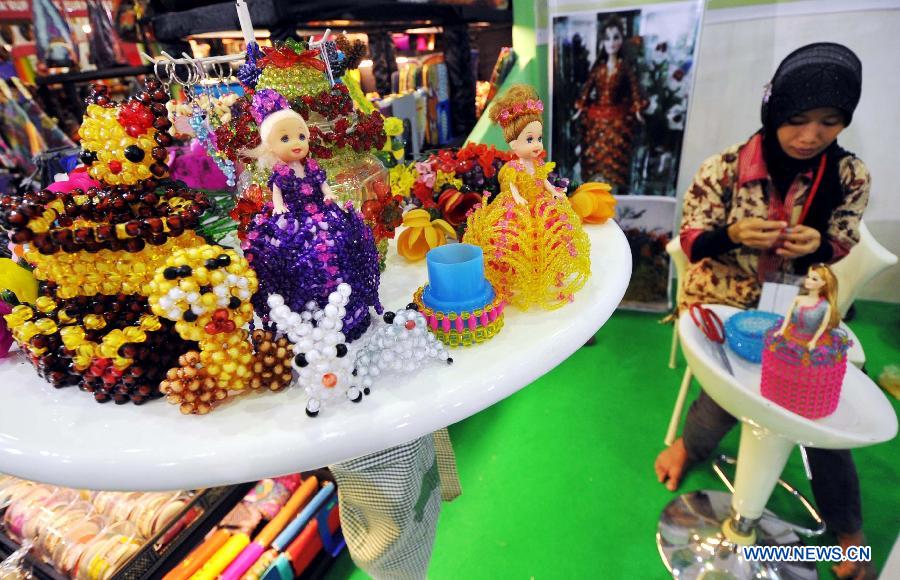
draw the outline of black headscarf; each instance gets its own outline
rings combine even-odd
[[[781,148],[776,135],[777,129],[792,117],[815,108],[834,107],[843,113],[845,126],[850,123],[861,94],[861,62],[848,47],[832,43],[816,43],[796,49],[782,61],[775,73],[763,101],[761,113],[763,124],[763,154],[775,191],[768,194],[784,197],[797,175],[811,171],[814,177],[823,155],[827,156],[824,174],[815,198],[803,224],[818,229],[825,240],[830,216],[843,200],[845,194],[839,171],[841,159],[853,154],[841,148],[835,141],[819,155],[811,159],[802,160],[791,157]],[[797,260],[798,270],[807,266],[803,260]],[[816,254],[815,259],[825,258]]]

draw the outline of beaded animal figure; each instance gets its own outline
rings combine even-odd
[[[285,333],[294,346],[294,365],[298,372],[298,381],[309,397],[306,408],[307,415],[314,418],[327,402],[345,397],[354,402],[362,401],[363,391],[357,385],[353,373],[353,359],[348,356],[348,349],[342,332],[344,315],[352,290],[348,284],[341,284],[328,297],[328,304],[322,309],[313,300],[307,304],[305,310],[299,313],[292,311],[279,294],[271,294],[267,300],[271,318],[281,332]]]
[[[19,305],[6,318],[17,342],[41,375],[57,387],[76,385],[93,394],[97,402],[140,403],[159,395],[158,386],[165,373],[190,346],[174,332],[173,324],[151,313],[145,291],[158,266],[177,250],[205,243],[193,231],[209,203],[203,194],[167,180],[166,148],[171,142],[166,106],[169,97],[159,82],[151,79],[137,95],[117,106],[102,86],[93,89],[88,99],[87,113],[81,132],[83,150],[81,157],[90,176],[99,181],[72,180],[71,186],[55,186],[20,198],[0,197],[0,225],[11,233],[12,242],[25,245],[25,260],[34,267],[34,276],[43,283],[36,303]]]
[[[355,372],[359,382],[367,394],[375,379],[383,373],[395,372],[412,373],[430,359],[440,360],[450,364],[454,363],[445,346],[428,329],[427,320],[415,304],[411,304],[395,313],[388,311],[383,316],[384,324],[379,325],[374,332],[367,335],[365,344],[355,355]]]
[[[176,251],[157,272],[149,287],[149,302],[154,313],[175,323],[175,330],[183,339],[196,342],[200,351],[199,360],[208,375],[216,380],[219,387],[228,390],[241,390],[250,384],[254,359],[252,346],[243,327],[253,319],[253,308],[250,300],[258,286],[256,275],[246,260],[233,251],[219,246],[205,245]]]

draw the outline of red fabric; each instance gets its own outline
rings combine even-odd
[[[680,231],[679,239],[682,249],[687,256],[689,261],[693,262],[692,253],[692,248],[695,241],[700,235],[707,231],[699,228],[685,228]]]
[[[845,257],[849,252],[850,248],[839,242],[830,238],[828,241],[832,246],[833,254],[830,262],[833,263]]]
[[[762,180],[768,177],[768,170],[763,155],[762,143],[763,139],[762,134],[755,134],[748,141],[739,151],[738,162],[738,186],[742,187],[750,182]]]

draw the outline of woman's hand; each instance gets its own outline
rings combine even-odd
[[[641,112],[640,111],[636,111],[635,113],[635,117],[638,122],[642,124],[645,124],[645,120]]]
[[[277,203],[273,202],[273,215],[280,215],[285,213],[288,211],[285,205],[281,202]]]
[[[782,236],[784,242],[782,247],[776,250],[776,254],[787,259],[793,259],[813,253],[821,246],[821,235],[819,231],[808,226],[802,225],[796,225],[785,230]]]
[[[807,348],[810,352],[814,350],[816,346],[817,341],[815,339],[810,341],[807,344]]]
[[[759,218],[745,218],[728,226],[727,233],[732,242],[757,250],[768,250],[777,242],[787,224],[786,222],[766,220]]]

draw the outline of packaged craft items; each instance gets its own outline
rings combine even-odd
[[[555,165],[542,161],[543,105],[532,88],[523,85],[515,85],[493,103],[490,111],[491,119],[501,126],[505,139],[516,156],[501,168],[499,175],[501,191],[493,201],[484,204],[469,215],[464,242],[483,248],[487,277],[498,293],[513,305],[525,309],[535,306],[547,309],[558,308],[572,301],[575,293],[583,287],[590,274],[589,240],[581,225],[581,220],[572,208],[563,190],[553,186],[546,178]]]
[[[796,413],[810,419],[817,419],[832,414],[837,407],[847,363],[847,352],[851,344],[846,334],[838,328],[840,317],[836,302],[837,280],[828,266],[821,264],[811,267],[804,282],[807,293],[796,298],[782,324],[773,326],[766,334],[762,357],[761,392],[763,396]]]
[[[9,478],[0,483],[0,505],[5,533],[21,544],[29,546],[33,556],[49,564],[64,577],[88,580],[104,580],[112,577],[132,556],[183,512],[192,495],[185,492],[91,492],[62,488]]]

